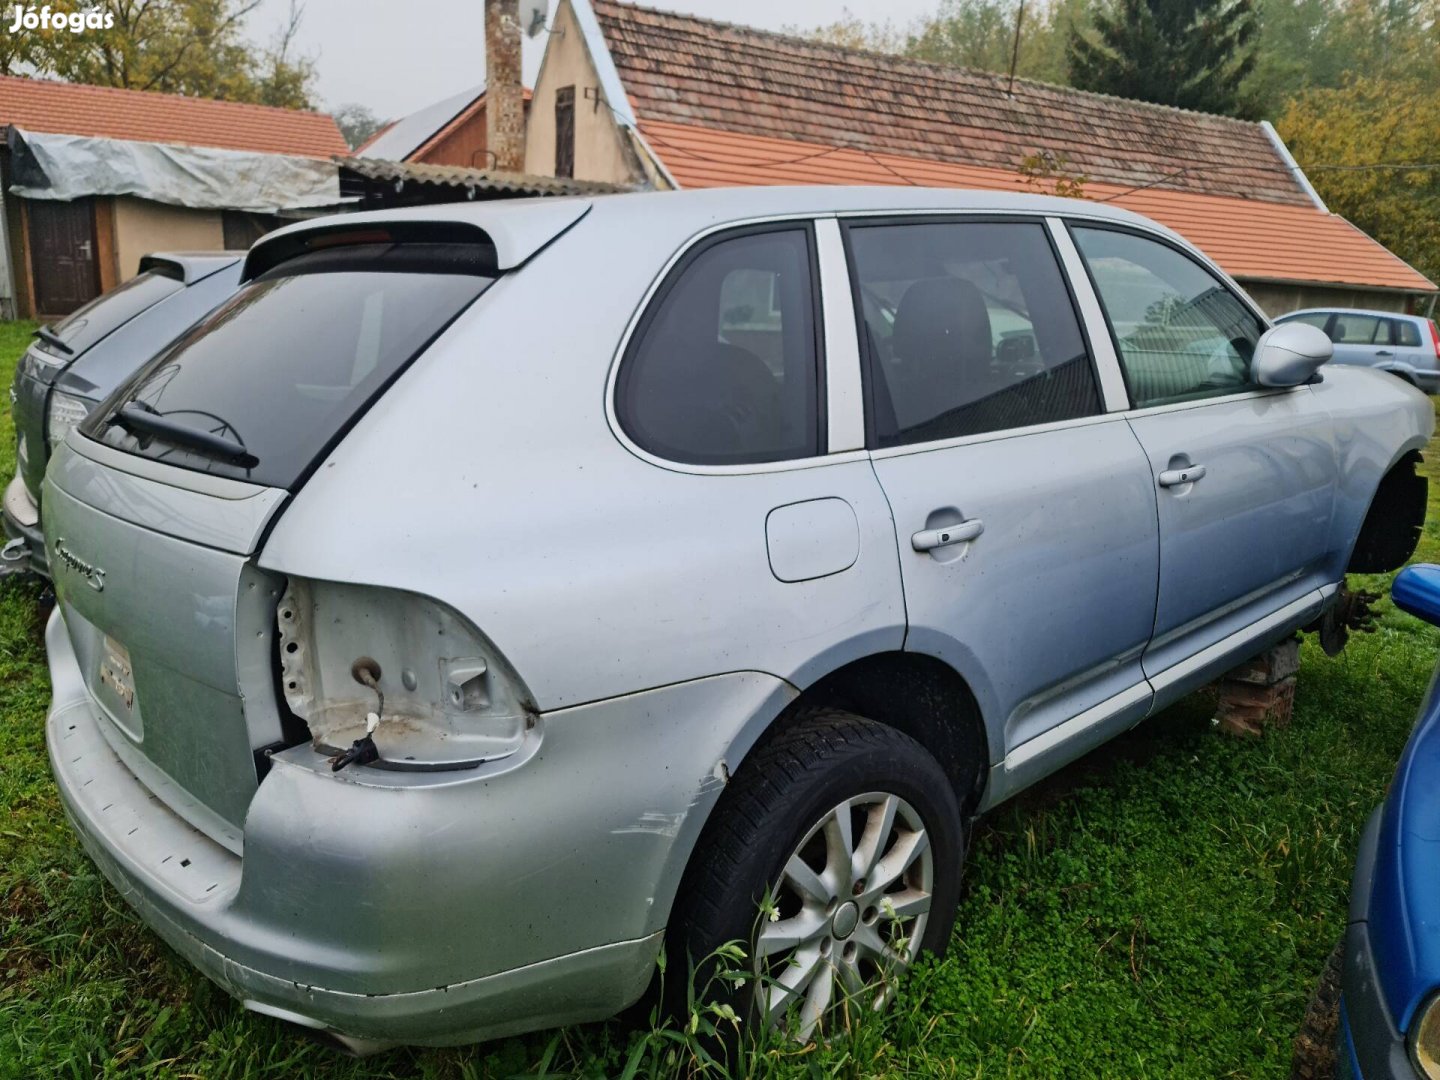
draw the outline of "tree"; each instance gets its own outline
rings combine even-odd
[[[1432,279],[1440,282],[1440,171],[1435,132],[1440,131],[1440,87],[1435,86],[1433,73],[1423,72],[1411,78],[1355,78],[1341,88],[1308,90],[1292,102],[1276,126],[1331,211],[1341,214]]]
[[[1029,0],[1022,6],[1019,0],[942,0],[938,13],[914,31],[905,51],[913,57],[949,65],[1002,73],[1009,72],[1013,59],[1017,76],[1060,84],[1067,82],[1065,46],[1076,25],[1088,22],[1088,0]]]
[[[1254,44],[1258,28],[1253,0],[1112,0],[1110,6],[1094,12],[1094,34],[1076,33],[1067,47],[1070,77],[1075,87],[1136,99],[1225,115],[1245,115],[1254,108],[1242,93],[1242,84],[1256,64]]]
[[[369,108],[361,104],[349,103],[340,106],[333,110],[333,117],[351,149],[356,150],[373,136],[387,125],[388,121],[379,119]]]
[[[889,52],[944,65],[1003,73],[1008,72],[1015,58],[1017,75],[1061,84],[1067,79],[1065,44],[1074,26],[1087,20],[1090,0],[1026,0],[1022,18],[1020,0],[942,0],[936,13],[899,29],[890,21],[865,23],[847,10],[837,22],[797,33],[831,44]],[[1019,50],[1015,51],[1017,20],[1019,24]]]
[[[905,32],[897,28],[889,20],[866,22],[854,15],[849,8],[842,8],[840,18],[831,23],[807,29],[795,26],[785,26],[785,32],[804,37],[823,43],[848,48],[866,49],[872,51],[904,54],[907,38]]]
[[[1246,88],[1264,116],[1280,115],[1292,97],[1315,88],[1341,88],[1349,78],[1418,77],[1430,82],[1440,81],[1440,56],[1436,56],[1440,30],[1440,0],[1257,0],[1260,25],[1256,66]]]
[[[287,21],[267,46],[257,46],[244,35],[245,21],[262,0],[105,0],[104,10],[113,16],[113,28],[77,34],[39,31],[25,36],[32,44],[28,52],[0,50],[0,73],[46,75],[77,82],[304,109],[312,106],[315,69],[313,58],[294,55],[293,48],[304,10],[292,0]],[[55,11],[83,11],[93,6],[70,0],[52,0]]]

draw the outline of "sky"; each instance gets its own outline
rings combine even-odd
[[[304,0],[304,17],[297,44],[299,51],[317,59],[319,97],[326,110],[350,103],[364,104],[383,120],[395,118],[484,82],[483,0],[406,0],[400,3],[383,3],[376,0]],[[890,19],[902,25],[937,8],[939,0],[644,0],[646,5],[776,30],[789,26],[816,26],[839,19],[846,9],[866,21]],[[264,42],[277,31],[288,13],[288,0],[265,0],[249,18],[249,35]],[[526,46],[525,78],[532,82],[543,52],[544,34]]]

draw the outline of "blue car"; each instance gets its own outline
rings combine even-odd
[[[1433,680],[1418,722],[1401,757],[1385,802],[1373,813],[1362,835],[1353,882],[1347,933],[1340,951],[1317,992],[1317,1006],[1333,1000],[1337,973],[1339,1000],[1335,1071],[1341,1078],[1396,1078],[1440,1080],[1440,694]],[[1392,587],[1392,598],[1401,609],[1440,627],[1440,565],[1417,565],[1400,572]],[[1298,1075],[1321,1075],[1302,1066],[1297,1058]]]

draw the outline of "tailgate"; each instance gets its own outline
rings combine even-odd
[[[101,447],[79,454],[73,441],[60,447],[47,477],[43,505],[48,553],[66,626],[106,738],[142,780],[159,772],[164,780],[149,783],[152,792],[211,838],[235,847],[246,810],[257,786],[255,751],[280,741],[282,732],[274,690],[274,609],[283,584],[253,567],[248,558],[285,493],[218,480],[210,492],[178,488],[113,468],[87,457],[114,454]]]

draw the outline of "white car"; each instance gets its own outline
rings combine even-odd
[[[152,928],[248,1007],[362,1045],[461,1042],[611,1015],[643,995],[668,940],[674,973],[728,940],[749,941],[760,1013],[810,1033],[846,996],[867,1008],[887,1002],[900,969],[950,939],[970,821],[984,811],[1319,617],[1335,603],[1347,570],[1397,566],[1413,552],[1426,502],[1414,465],[1435,423],[1424,396],[1386,375],[1325,368],[1331,343],[1313,326],[1273,327],[1235,284],[1173,233],[1107,204],[961,191],[776,188],[421,208],[304,223],[273,234],[249,252],[240,292],[128,381],[64,439],[47,471],[42,509],[59,604],[46,633],[54,695],[47,736],[61,797],[87,850]]]

